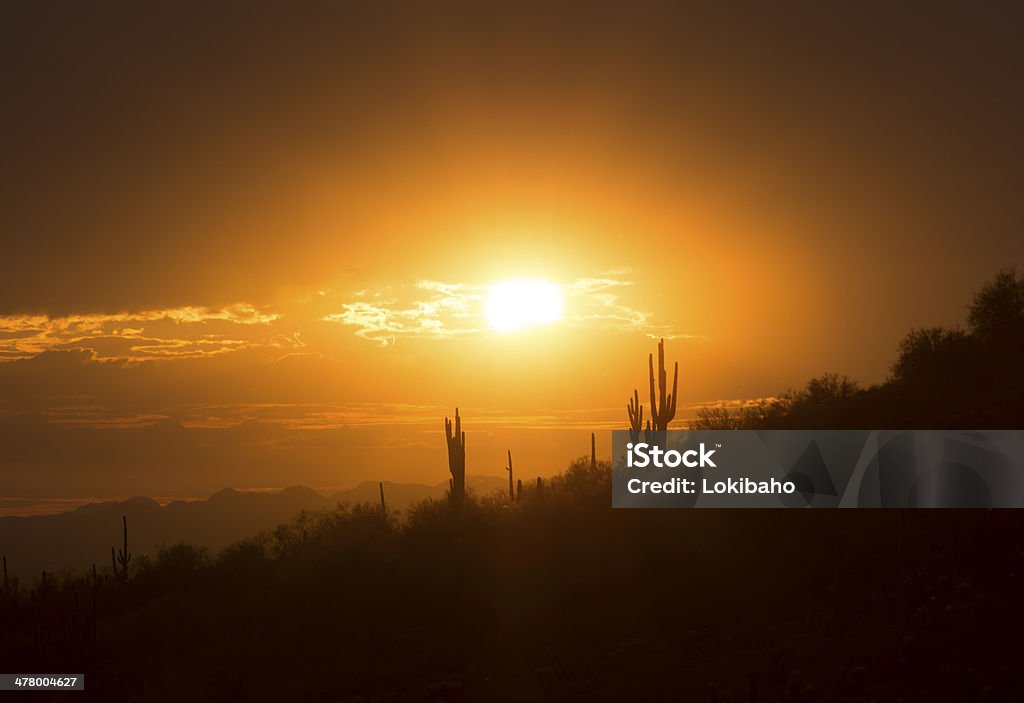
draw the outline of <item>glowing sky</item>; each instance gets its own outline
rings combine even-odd
[[[0,496],[205,495],[223,486],[347,486],[364,479],[439,482],[446,478],[440,419],[459,403],[471,438],[470,472],[502,474],[503,452],[511,446],[528,472],[551,473],[588,448],[587,432],[624,422],[626,397],[646,382],[646,356],[660,336],[681,368],[681,416],[703,403],[732,402],[773,394],[831,369],[870,383],[883,380],[900,338],[912,326],[961,323],[970,294],[999,267],[1024,261],[1022,46],[1009,8],[775,5],[728,14],[715,3],[684,9],[673,3],[380,3],[261,7],[254,3],[73,6],[7,3],[0,9],[3,168],[0,177]],[[502,335],[487,322],[486,299],[494,282],[538,278],[558,285],[565,303],[561,320]]]

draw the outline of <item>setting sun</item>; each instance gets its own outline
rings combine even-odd
[[[506,333],[532,325],[549,324],[560,320],[562,316],[563,304],[561,291],[558,285],[545,280],[514,280],[499,282],[491,287],[486,304],[486,316],[491,327],[499,332]]]

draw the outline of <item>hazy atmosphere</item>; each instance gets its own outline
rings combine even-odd
[[[838,8],[808,4],[781,21],[774,6],[749,9],[741,18],[665,5],[637,14],[634,3],[529,3],[507,7],[366,3],[358,12],[336,5],[259,8],[254,4],[117,6],[6,2],[0,11],[3,168],[0,181],[0,514],[36,512],[49,501],[132,496],[203,497],[222,487],[340,489],[368,479],[438,484],[448,477],[441,421],[458,404],[473,434],[469,473],[503,475],[505,450],[516,445],[523,475],[552,474],[589,449],[589,431],[625,427],[625,404],[634,387],[646,388],[648,351],[663,336],[680,364],[682,425],[705,403],[733,404],[779,393],[827,370],[848,374],[865,385],[884,382],[901,337],[913,326],[963,324],[970,295],[1000,267],[1023,260],[1021,27],[1003,13],[881,3]],[[558,290],[558,319],[518,321],[501,312],[494,285],[507,280],[543,281]]]

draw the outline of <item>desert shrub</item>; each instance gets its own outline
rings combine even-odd
[[[692,427],[697,430],[733,430],[742,428],[742,418],[739,412],[730,412],[729,408],[721,407],[703,407],[698,410]]]
[[[561,474],[549,480],[551,491],[566,498],[571,502],[592,501],[610,501],[611,491],[611,467],[608,461],[598,461],[593,466],[590,457],[583,456],[572,461],[567,469]]]

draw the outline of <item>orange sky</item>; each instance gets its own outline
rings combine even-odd
[[[3,8],[4,93],[0,279],[0,496],[204,495],[223,486],[347,486],[364,479],[439,482],[446,478],[440,418],[460,404],[470,436],[470,472],[499,474],[510,446],[527,473],[552,473],[588,448],[587,432],[625,422],[625,398],[646,383],[646,356],[661,335],[681,367],[681,417],[703,403],[749,399],[780,392],[826,370],[846,373],[866,384],[883,381],[900,337],[912,326],[959,324],[971,293],[999,267],[1023,261],[1020,45],[1007,18],[993,9],[925,13],[889,7],[754,9],[741,14],[657,4],[469,6],[384,3],[355,10],[336,3],[266,11],[248,4],[207,7]],[[501,336],[488,327],[482,308],[490,284],[520,277],[552,280],[565,295],[565,316],[558,324]]]

